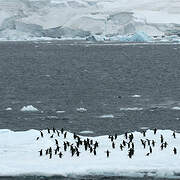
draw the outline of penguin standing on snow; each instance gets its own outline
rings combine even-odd
[[[177,149],[174,147],[173,151],[176,156],[177,153]]]
[[[41,130],[40,133],[42,138],[43,138],[43,134]]]
[[[109,157],[110,153],[108,150],[106,151],[107,159]]]
[[[173,135],[173,137],[176,138],[176,135],[174,130]]]
[[[41,157],[43,154],[42,153],[42,149],[39,151]]]

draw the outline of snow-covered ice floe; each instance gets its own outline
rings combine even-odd
[[[85,131],[78,132],[81,134],[93,134],[95,132],[87,130]]]
[[[180,110],[180,107],[174,106],[176,107],[172,107],[173,110]]]
[[[128,107],[126,108],[120,108],[120,111],[142,111],[144,109],[140,107]]]
[[[116,176],[148,176],[171,177],[179,173],[180,173],[180,134],[169,130],[150,130],[139,132],[126,133],[122,135],[113,134],[112,136],[107,135],[96,137],[88,137],[82,136],[62,130],[44,130],[40,131],[36,130],[32,130],[17,132],[5,129],[0,129],[0,149],[1,155],[0,172],[0,176],[32,175],[38,175],[49,176],[53,175],[72,176],[97,175]]]
[[[99,118],[114,118],[114,115],[112,114],[106,114],[99,116]]]
[[[32,111],[30,112],[35,112],[40,111],[38,109],[31,105],[29,105],[22,107],[21,110],[23,112],[30,111],[28,112]]]
[[[11,40],[18,41],[16,40],[24,41],[28,40],[77,39],[104,41],[136,42],[175,42],[179,43],[180,39],[179,35],[180,25],[179,18],[180,20],[180,5],[179,0],[158,0],[160,1],[152,0],[135,0],[129,4],[129,0],[71,0],[0,0],[0,40]]]
[[[80,107],[82,108],[76,108],[76,111],[81,112],[86,112],[87,110],[88,109],[84,108]]]

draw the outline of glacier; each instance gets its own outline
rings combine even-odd
[[[135,0],[131,2],[127,0],[0,0],[0,40],[40,40],[63,39],[78,39],[94,41],[109,41],[132,42],[150,42],[154,41],[171,42],[180,42],[180,10],[180,0]]]

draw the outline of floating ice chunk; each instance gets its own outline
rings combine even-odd
[[[143,109],[144,108],[134,107],[128,107],[126,108],[120,108],[120,111],[142,111]]]
[[[82,134],[93,134],[95,132],[91,131],[82,131],[78,133]]]
[[[150,127],[140,127],[140,129],[145,130],[146,130]]]
[[[134,95],[130,96],[136,98],[142,97],[141,96],[141,95],[136,94]]]
[[[172,107],[173,110],[180,110],[180,107]]]
[[[99,116],[99,118],[114,118],[114,115],[112,114],[107,114]]]
[[[10,107],[8,107],[4,110],[11,111],[13,109]]]
[[[85,108],[77,108],[76,110],[79,112],[86,112],[88,110]]]
[[[31,105],[28,105],[23,107],[22,106],[21,111],[26,112],[24,111],[29,111],[34,112],[39,111],[39,110]]]
[[[134,34],[130,39],[130,41],[135,42],[151,42],[152,40],[152,38],[143,32],[138,32]]]
[[[65,113],[65,111],[56,111],[56,113]]]

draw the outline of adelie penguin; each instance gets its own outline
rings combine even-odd
[[[52,138],[53,138],[53,134],[49,137]]]
[[[57,132],[56,131],[56,130],[53,126],[53,133]]]
[[[160,138],[161,138],[161,143],[163,143],[164,139],[162,134]]]
[[[112,145],[112,148],[115,149],[115,143],[113,141]]]
[[[106,151],[107,159],[109,157],[110,153],[108,150]]]
[[[39,140],[39,137],[37,137],[36,140]]]
[[[146,136],[146,131],[144,131],[142,132],[144,137]]]
[[[117,134],[116,133],[114,137],[116,141],[117,138]]]
[[[65,132],[64,134],[64,138],[65,140],[67,136],[67,132]]]
[[[154,136],[157,132],[157,128],[154,128]]]
[[[128,133],[126,131],[125,133],[125,139],[129,138],[128,137]]]
[[[41,137],[43,137],[43,135],[42,131],[40,131]]]
[[[59,158],[62,158],[63,155],[61,151],[59,154]]]
[[[177,153],[177,149],[174,147],[173,151],[176,156]]]
[[[47,130],[50,135],[50,129],[48,128]]]
[[[64,131],[64,130],[62,127],[61,132],[62,135]]]
[[[173,135],[173,137],[176,138],[176,135],[174,130]]]
[[[40,155],[41,157],[42,155],[42,149],[39,151]]]

